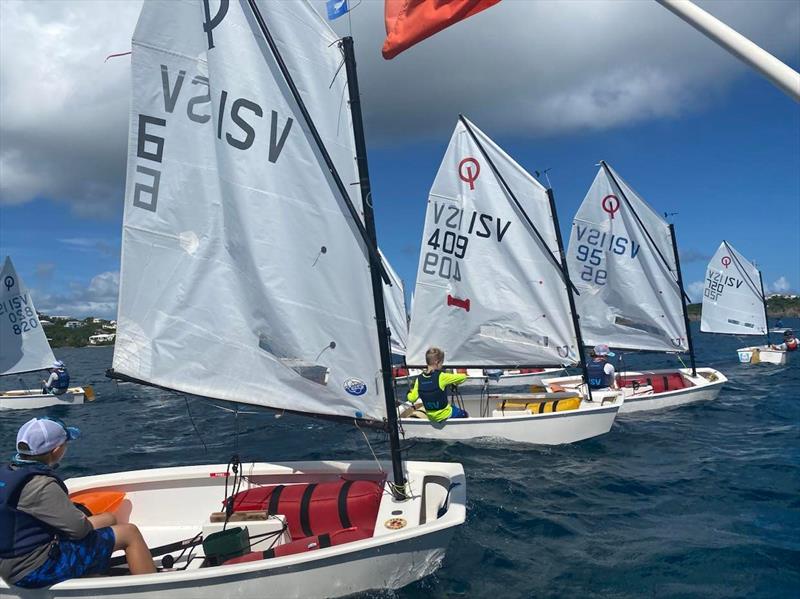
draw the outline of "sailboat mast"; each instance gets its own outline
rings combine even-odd
[[[767,306],[767,299],[764,291],[762,274],[759,269],[759,281],[765,320],[765,329],[766,341],[768,346],[770,345],[769,330],[769,326]]]
[[[400,448],[397,412],[392,375],[390,344],[386,319],[381,275],[382,267],[377,250],[377,242],[366,148],[356,68],[356,64],[352,37],[346,36],[341,41],[345,63],[350,108],[352,120],[364,219],[368,240],[377,251],[370,252],[371,276],[382,372],[394,482],[393,492],[397,498],[405,498],[405,476],[403,471]]]
[[[593,400],[589,382],[587,362],[585,354],[585,350],[580,327],[579,316],[576,309],[573,292],[563,245],[563,241],[557,214],[553,192],[550,187],[546,191],[548,197],[557,244],[561,259],[561,268],[566,285],[569,305],[578,348],[578,354],[585,383],[586,382],[589,401]]]
[[[696,371],[695,356],[692,337],[690,329],[686,299],[686,295],[684,290],[676,238],[674,229],[674,225],[670,223],[669,228],[673,249],[677,273],[677,281],[680,291],[684,322],[687,338],[687,343],[689,348],[692,371],[692,376],[696,376]]]

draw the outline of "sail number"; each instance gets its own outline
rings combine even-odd
[[[19,335],[34,329],[38,327],[38,320],[35,313],[31,307],[27,306],[15,309],[13,308],[20,303],[18,298],[13,298],[8,302],[12,304],[11,310],[4,303],[0,305],[0,315],[6,313],[14,334]],[[18,300],[15,304],[14,300]]]
[[[602,264],[603,256],[603,250],[599,248],[592,248],[582,244],[577,246],[576,256],[577,260],[584,263],[580,275],[582,280],[590,283],[594,283],[598,285],[605,285],[607,281],[607,270],[598,267]]]
[[[465,257],[469,240],[467,236],[459,235],[452,231],[442,231],[438,227],[427,241],[427,245],[435,250],[426,252],[423,262],[423,272],[430,275],[438,276],[442,278],[461,281],[461,276],[459,260]],[[439,255],[439,251],[444,255]]]

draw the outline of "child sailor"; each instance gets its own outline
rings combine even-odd
[[[467,418],[468,414],[465,410],[449,403],[446,389],[450,385],[457,385],[463,383],[468,375],[445,372],[442,369],[445,356],[443,350],[436,347],[430,347],[426,352],[426,362],[427,368],[416,378],[412,387],[406,396],[409,402],[414,403],[421,399],[428,419],[434,422],[441,422],[451,418]]]

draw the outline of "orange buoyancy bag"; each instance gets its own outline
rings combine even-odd
[[[369,480],[341,480],[333,482],[265,486],[253,488],[239,493],[234,497],[234,511],[245,511],[264,510],[270,515],[285,515],[291,536],[296,539],[357,527],[371,536],[374,529],[382,494],[382,484]]]
[[[224,565],[236,564],[291,555],[338,545],[368,538],[373,535],[357,527],[352,527],[332,532],[300,539],[263,551],[257,551],[225,561]]]

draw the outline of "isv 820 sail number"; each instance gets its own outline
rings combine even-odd
[[[425,254],[423,262],[423,272],[430,275],[438,276],[442,278],[460,281],[461,277],[459,260],[465,257],[468,246],[469,238],[463,235],[459,235],[452,231],[443,231],[437,227],[429,238],[426,244],[435,251],[429,251]]]
[[[30,306],[24,304],[28,303],[26,296],[18,296],[0,304],[0,317],[6,313],[14,334],[19,335],[32,330],[38,327],[38,320],[34,311]]]

